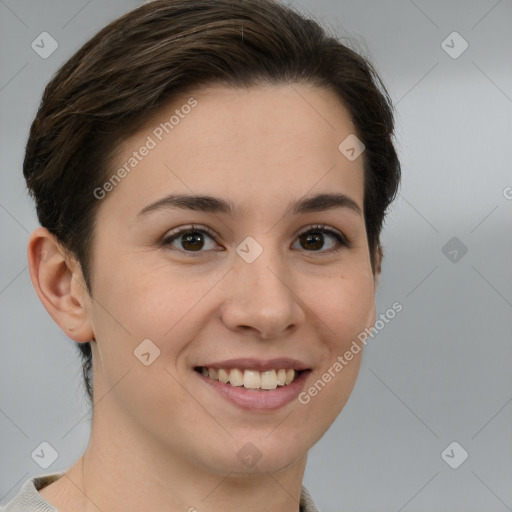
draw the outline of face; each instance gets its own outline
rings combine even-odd
[[[351,161],[338,150],[339,143],[355,131],[349,115],[333,93],[299,84],[238,89],[217,86],[200,89],[163,109],[135,135],[122,144],[111,169],[119,178],[102,188],[92,250],[93,272],[89,317],[96,341],[93,345],[95,394],[108,393],[111,413],[130,432],[147,438],[154,446],[215,472],[277,472],[297,462],[328,428],[343,407],[356,381],[362,351],[353,350],[350,361],[344,356],[360,333],[375,323],[375,285],[370,262],[363,212],[363,156]]]

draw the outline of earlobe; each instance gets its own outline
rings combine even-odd
[[[91,327],[90,316],[90,298],[85,285],[79,263],[73,259],[56,239],[46,228],[39,227],[31,235],[28,243],[27,254],[31,279],[36,292],[43,305],[53,319],[61,328],[68,337],[78,342],[87,342],[95,337]]]

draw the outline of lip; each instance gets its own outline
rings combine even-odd
[[[307,369],[302,371],[292,383],[288,385],[278,387],[274,390],[251,390],[247,389],[242,386],[238,387],[209,378],[196,371],[192,372],[206,385],[213,391],[240,409],[261,412],[278,410],[296,399],[305,386],[305,382],[312,370]],[[226,366],[219,366],[222,368],[229,368]],[[267,366],[264,368],[276,368]],[[254,366],[249,369],[256,369]]]
[[[195,367],[203,367],[219,369],[230,369],[237,368],[243,370],[247,369],[259,371],[285,369],[294,369],[300,371],[311,369],[307,365],[297,360],[284,357],[264,360],[265,359],[249,358],[232,359],[195,365]]]

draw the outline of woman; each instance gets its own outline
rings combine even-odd
[[[270,0],[159,0],[144,5],[108,25],[80,49],[49,82],[31,128],[23,172],[35,201],[41,227],[32,232],[27,249],[31,276],[37,294],[52,318],[82,351],[86,388],[93,404],[91,436],[86,452],[69,470],[28,480],[5,510],[57,510],[61,512],[154,510],[311,512],[317,509],[302,483],[308,450],[321,438],[345,405],[358,375],[365,333],[375,323],[375,294],[383,258],[380,237],[385,214],[399,187],[400,167],[392,141],[393,119],[389,97],[369,63],[293,10]]]

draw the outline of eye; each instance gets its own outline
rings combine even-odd
[[[303,248],[304,248],[310,252],[333,252],[341,250],[342,247],[348,247],[349,245],[348,240],[340,233],[332,229],[325,228],[325,225],[316,225],[309,228],[298,235],[298,240]],[[320,249],[324,248],[326,236],[330,238],[331,242],[326,250],[320,251]]]
[[[208,250],[216,250],[215,233],[205,226],[190,225],[171,232],[162,240],[161,245],[170,248],[188,253],[197,253],[204,252],[203,249]],[[319,252],[323,253],[340,251],[342,247],[350,247],[349,241],[339,232],[325,227],[325,225],[313,225],[298,235],[297,241],[300,242],[302,248],[309,252]],[[326,250],[320,250],[325,249],[326,239],[330,241]],[[194,256],[197,254],[189,254]]]
[[[209,228],[203,226],[199,227],[192,225],[180,229],[170,233],[163,239],[161,245],[173,247],[178,250],[181,250],[187,252],[203,252],[202,249],[212,250],[216,244],[214,239],[215,235]],[[211,243],[207,243],[209,238]]]

